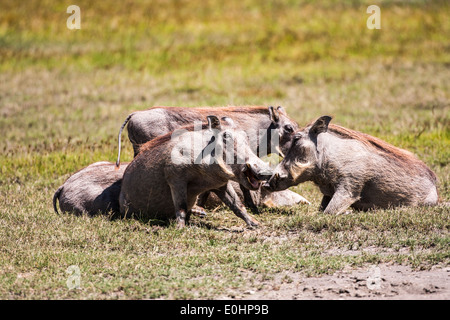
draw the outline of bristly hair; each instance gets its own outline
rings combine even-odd
[[[227,114],[234,112],[238,113],[259,114],[269,114],[268,108],[261,106],[242,106],[234,107],[236,106],[218,107],[198,107],[194,108],[176,107],[156,106],[149,109],[163,109],[176,112],[177,115],[181,115],[184,119],[186,123],[194,120],[199,117],[191,113],[201,113],[205,116],[210,114],[214,114],[220,117]],[[171,132],[164,135],[158,137],[152,140],[141,145],[139,149],[139,152],[155,147],[169,141],[173,132]],[[194,124],[188,124],[177,129],[181,130],[182,129],[189,131],[194,131]],[[207,129],[207,123],[202,121],[202,130]]]
[[[215,111],[224,112],[229,113],[227,112],[248,113],[268,113],[268,107],[262,106],[237,106],[215,107],[210,107],[206,106],[204,107],[198,107],[192,108],[192,111],[203,112],[210,112]],[[179,107],[154,106],[150,109],[157,109],[159,108],[169,110],[173,110],[179,112],[180,109],[184,109],[188,112],[191,108]]]

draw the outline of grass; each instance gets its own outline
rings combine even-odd
[[[94,161],[115,160],[117,131],[128,112],[154,105],[281,105],[302,125],[323,114],[333,115],[333,122],[371,134],[413,152],[437,173],[442,201],[450,201],[450,136],[449,99],[450,57],[448,53],[449,5],[444,1],[380,2],[349,1],[339,2],[282,1],[261,3],[252,0],[218,3],[207,1],[123,1],[112,6],[105,2],[78,1],[81,11],[81,30],[71,31],[66,28],[66,4],[61,1],[6,1],[0,3],[0,281],[0,297],[4,299],[125,299],[158,298],[164,299],[238,297],[248,289],[259,290],[281,273],[300,272],[307,276],[328,273],[348,267],[362,267],[383,262],[407,264],[419,269],[449,265],[449,207],[390,209],[339,216],[326,216],[317,212],[321,194],[312,184],[305,184],[292,188],[312,202],[312,206],[266,209],[257,218],[263,226],[251,231],[227,209],[221,208],[210,213],[206,219],[194,218],[190,227],[179,230],[171,223],[79,217],[54,214],[51,202],[54,190],[71,174]],[[367,30],[366,7],[375,3],[381,7],[382,30]],[[81,289],[68,290],[66,269],[76,264],[81,270]],[[131,144],[125,141],[122,157],[124,161],[133,159]]]

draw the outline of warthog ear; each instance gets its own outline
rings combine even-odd
[[[319,133],[326,132],[328,128],[328,126],[332,118],[333,117],[327,116],[323,116],[316,120],[316,121],[311,127],[309,131],[311,133],[318,135]]]
[[[207,115],[208,125],[208,129],[211,130],[215,129],[217,130],[221,130],[221,126],[220,121],[218,117],[213,115],[209,115],[208,117]]]
[[[277,109],[276,108],[275,110],[273,106],[269,106],[269,116],[271,120],[271,121],[275,123],[279,121],[279,113]]]
[[[225,123],[226,125],[232,127],[230,128],[234,128],[235,127],[235,123],[234,122],[231,118],[227,117],[222,117],[221,119],[222,123]]]
[[[278,106],[277,109],[277,111],[281,114],[287,115],[286,111],[285,110],[282,106]]]

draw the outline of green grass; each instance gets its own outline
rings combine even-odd
[[[81,30],[71,31],[66,28],[66,3],[59,1],[5,1],[0,2],[0,281],[0,297],[6,299],[66,299],[215,298],[262,288],[280,272],[301,272],[308,276],[328,273],[348,267],[359,267],[383,262],[408,264],[418,269],[449,265],[449,207],[391,209],[339,216],[327,216],[316,212],[322,195],[309,183],[292,188],[313,203],[308,207],[265,209],[257,218],[263,226],[250,231],[229,210],[222,208],[210,213],[206,219],[194,218],[189,227],[179,230],[171,223],[79,217],[54,214],[51,202],[53,193],[70,174],[95,161],[116,159],[118,129],[129,112],[155,105],[192,106],[217,105],[282,105],[301,126],[324,114],[333,115],[333,122],[371,134],[413,152],[438,174],[440,199],[450,202],[450,103],[449,6],[446,1],[380,2],[348,1],[341,2],[281,1],[260,3],[252,0],[217,3],[212,1],[122,1],[117,3],[78,1],[81,11]],[[381,7],[382,30],[367,30],[366,7],[375,3]],[[66,269],[72,265],[80,266],[82,289],[68,290]],[[122,160],[132,160],[132,149],[128,140],[124,145]]]

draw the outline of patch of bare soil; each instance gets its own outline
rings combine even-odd
[[[284,273],[269,282],[261,289],[256,291],[248,290],[236,298],[262,300],[266,299],[270,300],[323,299],[365,299],[369,300],[384,299],[393,299],[397,300],[408,299],[418,300],[428,299],[445,300],[450,299],[450,267],[434,267],[429,270],[414,271],[409,266],[381,264],[357,269],[347,269],[337,272],[332,275],[326,275],[318,277],[305,277],[299,273]]]

